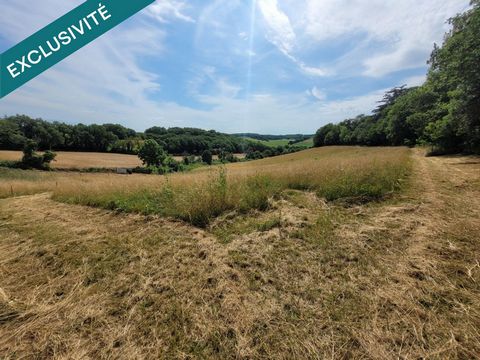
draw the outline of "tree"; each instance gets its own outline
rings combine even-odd
[[[373,146],[382,145],[403,145],[430,144],[436,153],[467,152],[480,153],[480,35],[480,0],[473,0],[471,9],[450,19],[451,31],[447,33],[442,46],[435,45],[429,62],[430,67],[426,83],[420,87],[408,88],[404,86],[395,88],[387,92],[371,116],[359,116],[354,119],[344,121],[337,125],[328,124],[318,130],[314,139],[315,146],[343,144],[353,144]]]
[[[139,157],[142,161],[144,165],[150,166],[161,167],[167,156],[167,155],[163,149],[156,141],[152,139],[147,139],[141,147],[138,154]]]
[[[56,154],[50,151],[46,151],[43,155],[37,155],[36,151],[38,147],[37,143],[32,140],[28,140],[25,145],[23,151],[23,156],[19,167],[26,168],[42,169],[44,170],[49,169],[50,163],[56,158]]]
[[[407,85],[401,85],[403,86],[393,88],[385,93],[383,99],[377,103],[379,104],[376,109],[373,110],[373,114],[378,118],[382,116],[384,113],[384,111],[394,104],[398,98],[402,96],[411,89],[409,89],[405,86]]]
[[[451,149],[443,149],[447,151],[463,151],[480,153],[480,36],[480,1],[476,0],[471,2],[473,8],[449,20],[453,28],[446,36],[442,47],[435,47],[430,60],[431,67],[428,76],[428,84],[440,94],[439,106],[447,110],[448,114],[441,119],[437,119],[438,123],[435,133],[439,136],[442,128],[447,132],[439,138],[445,139],[445,135],[450,134],[454,141],[449,141]]]
[[[20,130],[17,124],[11,121],[7,118],[0,120],[0,149],[15,150],[21,149],[24,145],[27,139],[23,135]]]
[[[314,137],[314,145],[315,147],[319,147],[327,145],[325,141],[327,134],[337,126],[333,124],[327,124],[319,129],[316,133]]]
[[[212,154],[210,150],[205,150],[202,154],[202,161],[210,165],[212,164],[213,158]]]

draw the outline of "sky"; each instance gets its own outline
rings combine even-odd
[[[441,43],[445,32],[449,29],[447,19],[468,8],[469,0],[158,0],[153,4],[12,93],[0,100],[0,115],[26,114],[33,117],[72,123],[118,123],[141,132],[151,126],[204,128],[230,133],[249,132],[268,134],[314,133],[320,126],[370,112],[386,90],[399,85],[417,86],[425,81],[427,62],[434,43]],[[79,0],[38,0],[34,1],[0,0],[0,53],[5,51],[83,2]]]

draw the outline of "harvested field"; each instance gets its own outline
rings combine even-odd
[[[52,168],[69,169],[102,168],[120,168],[118,167],[131,168],[143,165],[142,164],[137,155],[102,153],[72,152],[66,152],[58,151],[56,159],[52,164]],[[8,160],[13,161],[22,159],[22,151],[0,151],[0,160]]]
[[[214,218],[203,229],[162,216],[120,212],[53,201],[83,183],[98,186],[98,194],[104,192],[110,183],[118,194],[118,182],[125,182],[125,193],[135,193],[136,187],[163,186],[163,176],[121,176],[106,174],[50,174],[27,172],[31,183],[53,182],[52,188],[38,188],[33,195],[8,197],[0,201],[0,358],[206,358],[229,359],[356,358],[377,359],[444,358],[475,359],[480,353],[480,267],[478,235],[480,231],[480,159],[476,157],[449,157],[427,158],[418,150],[406,151],[411,174],[401,187],[372,202],[347,201],[343,198],[328,202],[320,190],[325,183],[306,171],[315,166],[323,171],[335,164],[345,173],[347,158],[354,173],[368,164],[375,168],[384,155],[389,162],[405,156],[401,149],[328,148],[257,162],[230,165],[226,177],[248,178],[257,172],[250,167],[257,165],[262,174],[285,174],[283,184],[294,184],[290,175],[301,171],[311,187],[282,187],[274,197],[268,198],[268,208],[243,212],[231,209]],[[190,184],[197,178],[199,183],[208,180],[212,170],[204,170],[169,178],[169,182]],[[79,188],[79,204],[83,201],[83,189]],[[69,180],[71,188],[60,184]],[[0,174],[2,184],[8,175]]]
[[[58,151],[56,159],[51,165],[53,168],[62,169],[77,169],[100,168],[112,169],[117,168],[132,168],[143,165],[139,158],[135,155],[108,153],[69,152]],[[16,161],[22,158],[22,151],[14,151],[0,150],[0,160]],[[245,154],[236,154],[234,155],[240,159],[245,158]],[[178,161],[182,161],[184,157],[178,156],[174,156],[174,159]],[[218,160],[218,156],[216,155],[212,157],[216,160]]]

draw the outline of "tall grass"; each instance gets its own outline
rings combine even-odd
[[[128,178],[121,178],[114,176],[96,179],[84,178],[84,182],[75,181],[67,184],[63,183],[54,189],[54,198],[64,202],[103,207],[114,210],[147,214],[156,214],[185,220],[197,226],[204,227],[214,218],[228,211],[246,212],[252,209],[265,210],[268,206],[270,198],[278,196],[286,189],[297,189],[313,191],[330,201],[341,199],[359,201],[365,201],[381,198],[398,190],[410,171],[409,150],[402,148],[351,148],[340,148],[315,149],[276,158],[207,169],[185,174],[176,174],[165,177],[137,177],[135,182]]]
[[[269,199],[280,195],[284,190],[291,189],[312,191],[330,201],[338,200],[365,201],[381,198],[398,190],[410,171],[409,149],[403,148],[383,148],[329,147],[331,148],[312,149],[293,154],[250,162],[231,164],[221,167],[201,168],[188,173],[180,173],[167,176],[68,173],[58,172],[48,173],[44,172],[0,169],[0,198],[44,192],[52,192],[55,199],[65,202],[106,208],[120,211],[154,214],[182,219],[198,226],[205,226],[215,217],[229,211],[247,212],[252,209],[264,210],[268,207]]]

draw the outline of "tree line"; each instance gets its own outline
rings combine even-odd
[[[445,36],[442,47],[435,45],[429,61],[429,69],[426,82],[422,86],[408,88],[404,86],[395,88],[387,92],[371,115],[360,115],[355,118],[345,120],[337,124],[328,124],[319,129],[314,138],[314,146],[337,145],[398,146],[430,145],[433,153],[480,153],[480,0],[471,1],[472,8],[450,19],[451,29]]]
[[[87,125],[82,124],[72,125],[60,122],[48,122],[41,119],[34,119],[25,115],[15,115],[0,119],[0,149],[7,150],[21,150],[29,141],[33,141],[37,143],[38,149],[43,150],[85,151],[88,152],[109,152],[134,153],[139,144],[138,141],[142,139],[137,132],[117,124]]]
[[[144,144],[148,140],[154,140],[167,154],[187,156],[191,155],[202,156],[205,152],[217,155],[225,162],[237,161],[233,154],[238,153],[245,153],[247,159],[256,159],[274,156],[301,150],[304,148],[289,145],[273,148],[259,142],[221,133],[213,130],[205,130],[193,128],[167,128],[155,126],[148,129],[141,133],[118,124],[85,125],[81,124],[72,125],[61,122],[50,122],[40,119],[34,119],[25,115],[15,115],[0,119],[0,150],[23,150],[25,146],[31,142],[36,143],[36,149],[41,150],[124,153],[138,155]]]
[[[314,136],[312,135],[298,134],[276,135],[266,135],[254,133],[236,133],[231,135],[243,138],[249,138],[262,141],[278,140],[289,139],[295,142],[301,142],[309,139]]]

